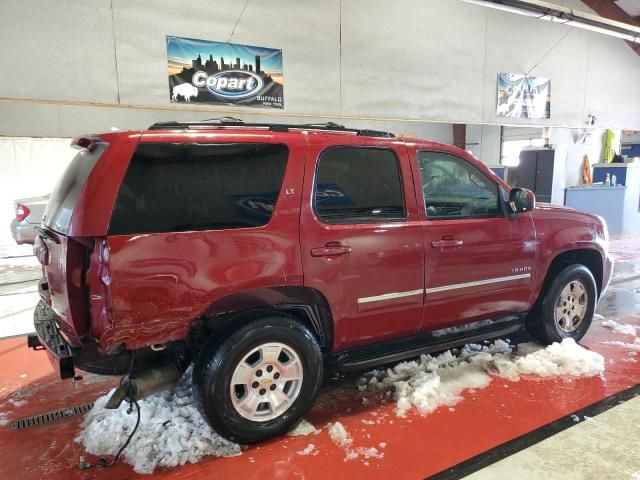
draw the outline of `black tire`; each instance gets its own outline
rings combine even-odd
[[[595,311],[597,292],[596,284],[593,276],[589,269],[583,265],[575,264],[567,267],[559,272],[555,278],[548,279],[548,284],[544,286],[541,294],[534,308],[528,316],[526,325],[529,333],[539,342],[546,345],[556,342],[560,342],[565,338],[572,338],[577,342],[585,335],[590,326]],[[567,285],[577,281],[584,287],[586,297],[585,301],[586,310],[582,319],[573,331],[565,331],[556,319],[556,308],[563,290]]]
[[[321,384],[323,376],[323,366],[322,355],[319,344],[309,328],[295,319],[281,315],[275,315],[262,318],[242,326],[223,341],[213,336],[205,345],[195,360],[193,374],[194,396],[198,407],[201,413],[215,431],[231,441],[246,444],[255,443],[287,433],[312,406]],[[297,396],[286,410],[273,419],[257,421],[251,420],[240,414],[233,404],[231,389],[231,380],[237,366],[253,350],[265,344],[274,342],[281,343],[292,349],[299,358],[302,368],[302,379]],[[257,374],[257,366],[253,371],[253,375]]]

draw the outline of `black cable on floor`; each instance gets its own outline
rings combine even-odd
[[[140,420],[140,408],[138,402],[134,400],[132,403],[136,408],[137,412],[137,416],[136,423],[133,430],[128,437],[126,441],[113,458],[109,463],[104,457],[99,459],[96,463],[97,466],[104,468],[108,468],[113,466],[116,462],[124,450],[128,447],[139,426]],[[129,413],[133,410],[130,404],[129,409]]]
[[[128,376],[128,390],[126,399],[129,403],[127,413],[131,414],[133,409],[132,405],[136,406],[137,413],[137,417],[135,425],[124,444],[119,450],[110,462],[109,462],[103,457],[96,462],[96,466],[107,468],[111,467],[115,464],[122,453],[129,445],[139,426],[141,414],[140,413],[140,407],[137,401],[133,399],[132,385],[131,380],[133,376],[134,366],[134,356],[132,352],[130,355],[130,366]]]

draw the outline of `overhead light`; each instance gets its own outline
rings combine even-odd
[[[603,17],[538,0],[461,0],[468,3],[536,18],[592,31],[612,36],[640,44],[640,28],[633,25],[620,22]]]

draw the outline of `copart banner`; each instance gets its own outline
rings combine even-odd
[[[283,109],[284,105],[283,86],[284,88],[282,50],[213,41],[166,36],[170,101],[178,103],[195,103],[220,104]]]
[[[550,81],[548,78],[536,77],[520,74],[499,73],[497,81],[497,106],[496,115],[501,116],[515,118],[550,119],[550,103],[551,99],[550,88]]]

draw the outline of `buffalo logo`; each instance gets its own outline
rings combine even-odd
[[[198,89],[192,85],[188,83],[182,83],[182,84],[174,86],[172,90],[172,102],[178,102],[178,96],[182,96],[186,102],[190,102],[191,97],[198,97]]]
[[[264,82],[262,78],[253,72],[238,70],[229,70],[210,75],[203,71],[199,71],[194,74],[192,78],[192,83],[194,87],[206,87],[209,92],[215,96],[224,99],[240,99],[255,95],[263,88]]]

